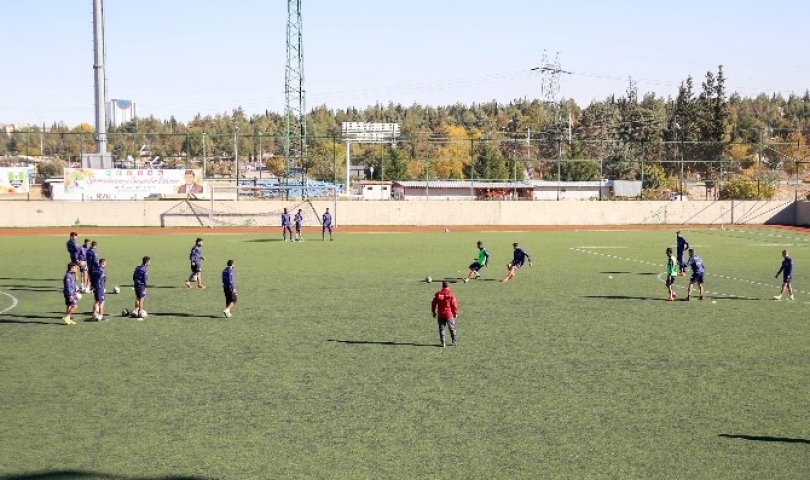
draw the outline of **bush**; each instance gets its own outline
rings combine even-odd
[[[777,188],[772,182],[747,178],[739,178],[730,180],[722,185],[719,191],[719,199],[724,200],[770,200],[777,194]]]

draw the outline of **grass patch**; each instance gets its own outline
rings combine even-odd
[[[284,243],[253,235],[208,235],[204,246],[206,290],[186,290],[187,254],[195,238],[180,235],[98,236],[100,254],[108,260],[108,285],[123,285],[122,295],[108,295],[107,311],[114,314],[132,306],[131,272],[144,254],[152,257],[146,322],[115,317],[109,322],[61,326],[60,281],[66,261],[63,239],[51,237],[0,237],[0,289],[20,302],[0,318],[0,479],[34,472],[46,479],[71,470],[77,478],[162,478],[184,476],[224,479],[267,478],[804,478],[810,474],[807,378],[810,373],[810,288],[806,284],[809,235],[773,230],[698,230],[684,233],[707,263],[709,300],[667,303],[661,280],[665,248],[674,244],[674,231],[383,234],[338,236],[334,242]],[[483,240],[494,257],[482,280],[452,284],[460,301],[460,347],[441,349],[428,305],[439,283],[425,284],[423,278],[458,280],[466,274],[477,240]],[[796,302],[770,300],[780,285],[775,277],[782,248],[789,248],[796,262]],[[224,319],[219,274],[228,258],[235,258],[240,299],[233,318]],[[513,241],[519,241],[535,259],[535,268],[524,267],[513,282],[500,285]],[[10,305],[11,297],[0,295],[0,312]],[[677,282],[682,297],[688,276]],[[89,294],[79,304],[89,312]]]

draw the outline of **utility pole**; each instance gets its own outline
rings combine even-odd
[[[94,33],[93,37],[94,45],[94,62],[93,66],[94,72],[95,112],[95,135],[96,153],[102,154],[107,152],[106,124],[105,105],[105,94],[106,90],[105,83],[104,58],[104,27],[103,0],[93,0],[93,19]]]
[[[307,135],[306,122],[306,104],[304,84],[304,57],[303,48],[301,0],[288,0],[287,19],[285,87],[285,136],[284,145],[285,167],[285,184],[289,185],[290,162],[296,162],[302,170],[302,183],[304,180],[303,168],[306,162],[306,139]],[[289,191],[285,190],[285,199],[289,195]]]

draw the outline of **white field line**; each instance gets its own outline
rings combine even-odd
[[[789,240],[805,244],[810,243],[810,237],[801,237],[786,235],[780,233],[766,232],[761,232],[749,230],[739,229],[727,229],[722,230],[726,232],[742,233],[755,236],[765,237],[785,240]]]
[[[0,295],[4,295],[10,298],[12,302],[12,304],[8,307],[2,310],[0,310],[0,315],[4,314],[9,311],[15,308],[18,304],[18,299],[12,295],[6,292],[2,291],[0,291]]]
[[[576,247],[571,247],[572,250],[583,253],[624,261],[632,262],[645,265],[654,266],[660,269],[664,269],[665,265],[653,262],[623,257],[615,255],[591,251]],[[760,286],[764,288],[774,289],[777,292],[781,286],[781,283],[777,285],[745,279],[719,274],[713,274],[708,272],[703,275],[725,279],[747,284]],[[731,297],[749,298],[748,297],[711,292],[712,294]],[[810,295],[810,292],[802,291],[793,289],[795,293],[799,293],[805,295]]]

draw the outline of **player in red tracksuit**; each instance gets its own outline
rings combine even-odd
[[[443,280],[442,289],[435,294],[431,304],[431,309],[433,317],[437,319],[439,330],[440,346],[445,348],[445,327],[448,327],[450,334],[453,347],[457,346],[458,338],[455,323],[458,313],[458,306],[456,297],[449,287],[449,282]]]

